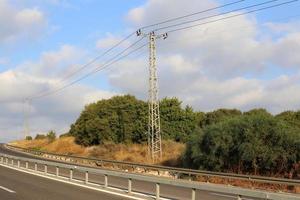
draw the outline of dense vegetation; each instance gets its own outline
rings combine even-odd
[[[148,106],[146,102],[138,100],[134,97],[129,95],[124,96],[117,96],[107,100],[102,100],[96,103],[91,104],[85,107],[85,109],[81,114],[75,124],[71,125],[70,134],[76,137],[76,143],[86,146],[101,144],[105,142],[124,143],[141,143],[145,142],[147,138]],[[184,109],[181,108],[181,102],[175,98],[170,99],[163,99],[161,102],[161,124],[163,128],[163,139],[168,139],[186,143],[188,137],[194,130],[197,126],[198,118],[199,114],[194,112],[189,106]]]
[[[296,176],[297,164],[300,160],[300,131],[299,127],[290,125],[288,122],[279,119],[266,112],[260,111],[261,112],[246,113],[242,115],[224,120],[220,122],[206,127],[193,135],[187,145],[187,149],[184,158],[184,165],[199,169],[204,169],[222,171],[240,172],[247,173],[251,172],[254,174],[283,174],[289,172]]]
[[[191,107],[187,106],[183,108],[182,103],[176,98],[166,98],[160,101],[162,134],[163,139],[186,143],[188,144],[186,150],[183,154],[183,166],[198,169],[202,169],[232,172],[260,174],[283,174],[288,172],[295,175],[299,169],[300,159],[300,112],[296,112],[288,111],[274,116],[263,109],[256,109],[244,112],[234,109],[221,109],[211,112],[206,113],[193,111]],[[78,119],[72,126],[69,134],[74,136],[77,143],[86,146],[101,144],[106,142],[121,143],[142,143],[146,142],[148,104],[129,95],[117,96],[107,100],[103,100],[86,106]]]

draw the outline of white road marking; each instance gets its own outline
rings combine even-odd
[[[65,183],[72,185],[76,185],[77,186],[94,190],[118,196],[123,197],[130,199],[139,200],[144,200],[145,198],[136,197],[132,196],[129,194],[124,194],[120,193],[120,191],[124,191],[120,189],[118,193],[117,190],[119,189],[114,189],[116,192],[110,191],[106,189],[96,188],[91,186],[85,185],[79,183],[75,183],[78,181],[79,182],[83,182],[81,181],[76,180],[76,182],[71,182],[67,180],[70,180],[66,177],[61,177],[57,178],[55,175],[51,176],[51,174],[45,175],[44,175],[41,173],[37,173],[32,170],[27,170],[20,168],[16,168],[14,167],[1,164],[0,165],[1,166],[12,169],[29,174],[37,176],[42,177],[53,180]],[[131,192],[134,194],[138,194],[145,197],[149,197],[149,195],[144,195],[139,193]],[[110,188],[108,189],[112,189],[114,188]]]
[[[4,190],[10,193],[16,193],[16,192],[5,187],[1,186],[0,185],[0,189]]]
[[[215,193],[210,193],[211,195],[224,197],[236,199],[238,197],[235,196],[223,194]],[[241,198],[244,200],[252,200],[254,199],[246,198]]]

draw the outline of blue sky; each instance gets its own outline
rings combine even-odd
[[[223,107],[245,110],[260,107],[266,108],[274,114],[287,110],[298,110],[300,106],[300,95],[297,94],[300,88],[300,54],[300,1],[292,4],[210,25],[206,28],[197,28],[171,34],[167,40],[158,42],[158,61],[160,84],[160,97],[177,96],[186,104],[191,104],[196,110],[209,111]],[[187,14],[234,1],[224,0],[132,0],[128,1],[114,0],[107,1],[101,0],[0,0],[0,71],[0,85],[2,114],[0,114],[0,128],[8,130],[7,134],[1,137],[8,139],[20,137],[22,128],[22,103],[15,100],[38,93],[43,89],[47,88],[51,90],[56,88],[60,79],[106,49],[116,41],[138,27],[169,18]],[[35,122],[32,128],[33,133],[54,129],[59,132],[66,131],[86,104],[118,94],[130,93],[142,99],[147,99],[147,47],[134,56],[123,60],[107,70],[97,74],[55,95],[34,101],[30,107],[30,121]],[[247,0],[231,8],[262,2],[257,0]],[[215,12],[229,11],[229,7]],[[86,71],[78,75],[83,75]]]
[[[129,10],[138,6],[142,5],[147,1],[143,0],[136,0],[124,1],[116,0],[104,1],[90,0],[84,1],[80,0],[70,1],[56,1],[59,3],[52,3],[46,0],[44,1],[38,1],[34,0],[21,2],[16,0],[13,2],[19,7],[36,7],[42,10],[46,15],[49,26],[44,35],[36,41],[32,42],[28,42],[23,45],[13,45],[13,47],[7,48],[1,48],[1,54],[5,56],[11,57],[10,61],[11,67],[25,60],[38,58],[41,52],[58,48],[61,44],[70,44],[82,47],[92,51],[95,47],[94,43],[96,39],[105,36],[106,33],[111,33],[126,34],[126,30],[130,27],[126,17]],[[255,15],[261,24],[262,23],[272,21],[279,21],[280,22],[290,20],[283,18],[288,18],[296,20],[300,18],[299,14],[300,4],[298,1],[291,6],[289,5],[260,12]],[[252,0],[251,3],[260,3],[264,1]],[[227,0],[225,1],[219,1],[220,4],[224,4],[230,2]]]

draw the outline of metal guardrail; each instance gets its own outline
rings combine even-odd
[[[9,166],[25,170],[29,170],[36,173],[42,173],[47,176],[56,176],[58,179],[60,176],[60,169],[63,168],[69,170],[69,177],[68,179],[71,183],[73,180],[73,172],[76,168],[76,170],[85,174],[82,184],[86,185],[89,184],[89,174],[103,175],[105,179],[104,180],[104,184],[100,186],[107,189],[109,184],[109,177],[118,177],[123,178],[128,180],[128,186],[126,192],[132,195],[132,181],[141,181],[153,184],[155,185],[155,199],[161,199],[160,190],[160,185],[166,185],[189,189],[191,192],[191,199],[196,200],[196,192],[197,190],[221,193],[227,194],[235,196],[239,200],[241,200],[243,197],[263,199],[268,200],[300,200],[300,195],[285,194],[275,193],[257,190],[244,189],[235,187],[228,186],[224,186],[213,184],[202,183],[198,183],[190,181],[178,180],[171,180],[171,179],[154,176],[149,176],[137,174],[127,173],[118,171],[99,169],[78,166],[67,164],[59,163],[51,161],[46,161],[35,159],[25,158],[0,154],[0,164]],[[48,172],[48,166],[56,167],[56,171],[54,175],[49,173]],[[41,165],[45,167],[43,172],[38,171],[37,165]],[[29,169],[29,163],[34,164],[34,169]],[[25,167],[20,166],[22,161],[25,165]]]
[[[260,176],[246,175],[230,173],[214,172],[201,170],[197,170],[182,168],[176,168],[163,166],[153,165],[140,164],[129,162],[117,161],[102,159],[81,157],[79,156],[66,155],[34,150],[18,147],[10,145],[5,145],[8,147],[35,155],[42,156],[46,155],[50,157],[63,158],[68,161],[77,163],[80,161],[86,161],[87,164],[92,162],[99,166],[104,166],[107,164],[111,165],[115,168],[122,169],[130,168],[134,170],[135,169],[144,169],[143,172],[152,171],[156,171],[158,175],[162,174],[164,172],[171,174],[175,177],[179,179],[182,177],[187,177],[191,180],[192,176],[203,176],[207,177],[207,183],[210,177],[222,178],[240,180],[255,182],[265,183],[270,184],[287,185],[292,186],[300,186],[300,180],[293,179],[277,178]]]

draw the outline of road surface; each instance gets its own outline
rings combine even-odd
[[[101,199],[106,200],[121,200],[126,198],[122,197],[118,197],[114,195],[91,190],[60,182],[29,174],[21,172],[11,169],[0,166],[0,199],[3,200],[66,200],[70,199],[75,200],[97,200]]]
[[[41,199],[53,199],[57,200],[64,199],[75,199],[73,200],[82,199],[88,200],[99,199],[119,199],[119,198],[111,195],[79,187],[32,175],[1,167],[0,170],[0,199],[20,199],[24,200]],[[184,200],[191,199],[191,191],[187,189],[164,185],[161,185],[161,196],[176,199],[180,199]],[[206,191],[196,191],[196,200],[232,200],[237,198],[235,197],[219,193],[213,193]],[[155,186],[149,183],[140,181],[133,181],[132,184],[133,191],[141,191],[147,194],[154,194],[155,190]],[[10,150],[6,148],[0,143],[0,153],[2,153],[14,156],[32,158],[46,160],[34,156]],[[109,186],[113,186],[122,189],[126,189],[127,185],[127,180],[117,177],[109,177]],[[90,182],[104,184],[104,177],[91,174],[89,177]],[[84,174],[74,171],[74,179],[84,180]],[[68,177],[70,171],[62,169],[60,171],[60,175]],[[48,172],[55,174],[55,167],[48,167]],[[2,188],[1,187],[8,188],[9,190],[16,191],[16,193],[11,193]],[[39,171],[43,171],[43,166],[38,166]],[[29,168],[33,169],[34,168],[33,164],[29,164]],[[21,163],[21,166],[25,167],[25,163]]]

